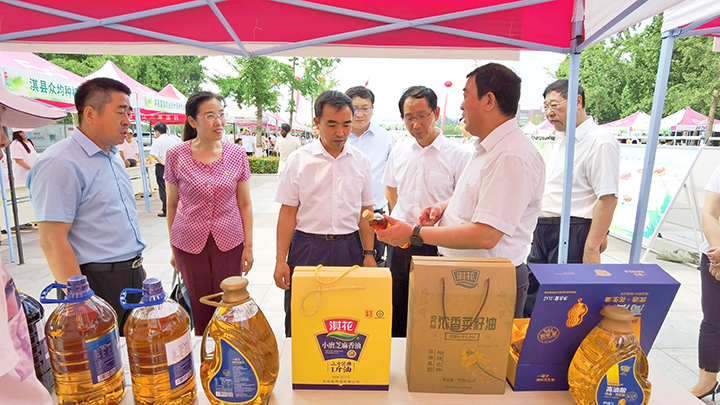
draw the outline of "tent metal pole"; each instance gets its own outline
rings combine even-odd
[[[699,29],[686,32],[685,33],[678,36],[678,38],[681,38],[693,36],[701,36],[706,35],[719,34],[720,32],[720,27],[710,27],[712,28]]]
[[[10,187],[12,207],[15,226],[15,232],[17,243],[19,264],[24,264],[24,255],[22,245],[22,239],[20,233],[19,215],[18,214],[17,201],[12,168],[12,159],[9,145],[5,148],[6,160],[8,163],[8,178]],[[12,139],[12,133],[10,127],[4,127],[9,140]],[[8,238],[12,237],[10,230],[8,230]]]
[[[637,0],[632,4],[630,5],[624,10],[608,22],[600,29],[578,46],[578,51],[582,51],[587,47],[593,44],[600,38],[604,35],[617,24],[644,4],[649,0]]]
[[[141,173],[143,188],[143,195],[145,204],[146,214],[151,212],[150,206],[148,183],[148,179],[145,161],[144,148],[144,137],[143,137],[141,120],[139,104],[140,106],[139,94],[135,93],[135,100],[136,102],[134,108],[136,132],[138,136],[139,162]]]
[[[632,243],[630,251],[629,263],[636,264],[640,262],[650,189],[659,136],[660,122],[662,117],[675,38],[679,34],[679,30],[663,32],[661,49],[654,93],[653,103],[644,159],[643,169],[636,213],[635,224],[633,230]]]
[[[562,202],[561,207],[561,216],[558,251],[558,263],[563,264],[567,263],[570,220],[573,177],[575,150],[575,139],[577,116],[577,106],[579,75],[580,61],[580,53],[570,53],[569,77],[568,82],[567,115],[565,141],[565,159]]]
[[[14,243],[13,242],[11,232],[11,224],[7,206],[7,201],[4,183],[0,188],[2,196],[2,203],[4,212],[6,227],[8,238],[8,243],[10,259],[10,262],[14,263],[15,261]],[[0,179],[5,178],[4,173],[3,165],[0,163]]]
[[[248,57],[249,53],[237,35],[234,30],[216,4],[216,0],[206,0],[208,5],[221,23],[231,37],[235,42],[240,50],[244,53],[244,56]]]
[[[720,17],[720,15],[716,15],[716,16],[711,17],[701,20],[695,22],[684,27],[680,29],[680,34],[677,38],[681,38],[685,36],[691,31],[692,31],[701,26],[715,19]],[[694,35],[696,34],[691,34]]]

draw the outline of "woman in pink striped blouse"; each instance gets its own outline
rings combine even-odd
[[[196,335],[202,335],[214,312],[214,308],[199,303],[200,297],[221,291],[219,285],[224,278],[247,273],[253,265],[252,236],[253,216],[249,185],[250,171],[244,148],[222,140],[226,123],[222,98],[210,92],[198,92],[189,97],[186,106],[186,121],[183,132],[183,143],[171,147],[167,153],[164,177],[167,185],[167,219],[173,256],[171,263],[179,269],[186,284],[192,305]]]

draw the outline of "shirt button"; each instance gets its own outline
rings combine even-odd
[[[213,221],[209,220],[208,219],[207,224],[212,224],[212,222]]]

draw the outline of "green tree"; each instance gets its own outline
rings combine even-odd
[[[586,110],[602,123],[616,120],[640,110],[647,112],[651,111],[661,45],[661,37],[662,15],[654,18],[651,23],[641,28],[637,26],[627,29],[607,40],[588,47],[582,54],[580,69],[580,83],[586,91]],[[687,106],[707,115],[711,107],[713,91],[720,89],[720,80],[717,76],[717,68],[720,61],[720,54],[711,52],[713,39],[706,37],[691,37],[675,40],[664,110],[665,117]],[[560,66],[556,72],[556,78],[568,78],[569,56]]]
[[[230,75],[220,76],[214,76],[210,79],[221,89],[221,94],[226,97],[233,97],[239,105],[250,105],[255,106],[257,124],[255,130],[256,135],[261,134],[262,124],[262,111],[276,112],[280,111],[280,87],[284,84],[283,79],[291,75],[291,66],[267,57],[255,57],[251,58],[237,57],[231,57],[228,61],[235,73]],[[255,137],[259,147],[262,141],[260,136]]]
[[[296,87],[300,92],[301,95],[310,101],[311,111],[313,108],[315,99],[324,91],[336,88],[338,81],[332,77],[332,75],[337,66],[336,65],[340,62],[340,58],[303,58],[302,64],[303,70],[303,75],[300,80],[296,83]],[[314,110],[310,115],[314,117]]]
[[[201,62],[207,57],[203,56],[176,56],[134,55],[92,55],[70,54],[40,53],[39,56],[65,69],[84,77],[99,69],[110,59],[118,68],[140,83],[154,90],[158,91],[170,83],[183,93],[189,95],[200,90],[200,85],[206,78]]]

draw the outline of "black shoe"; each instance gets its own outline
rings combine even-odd
[[[166,217],[166,212],[160,212],[162,213],[158,213],[158,217]]]
[[[720,391],[718,388],[718,382],[715,382],[715,385],[709,391],[704,394],[697,396],[698,399],[702,399],[710,395],[712,395],[712,397],[711,397],[714,402],[715,398],[715,393],[716,395],[717,391]]]

